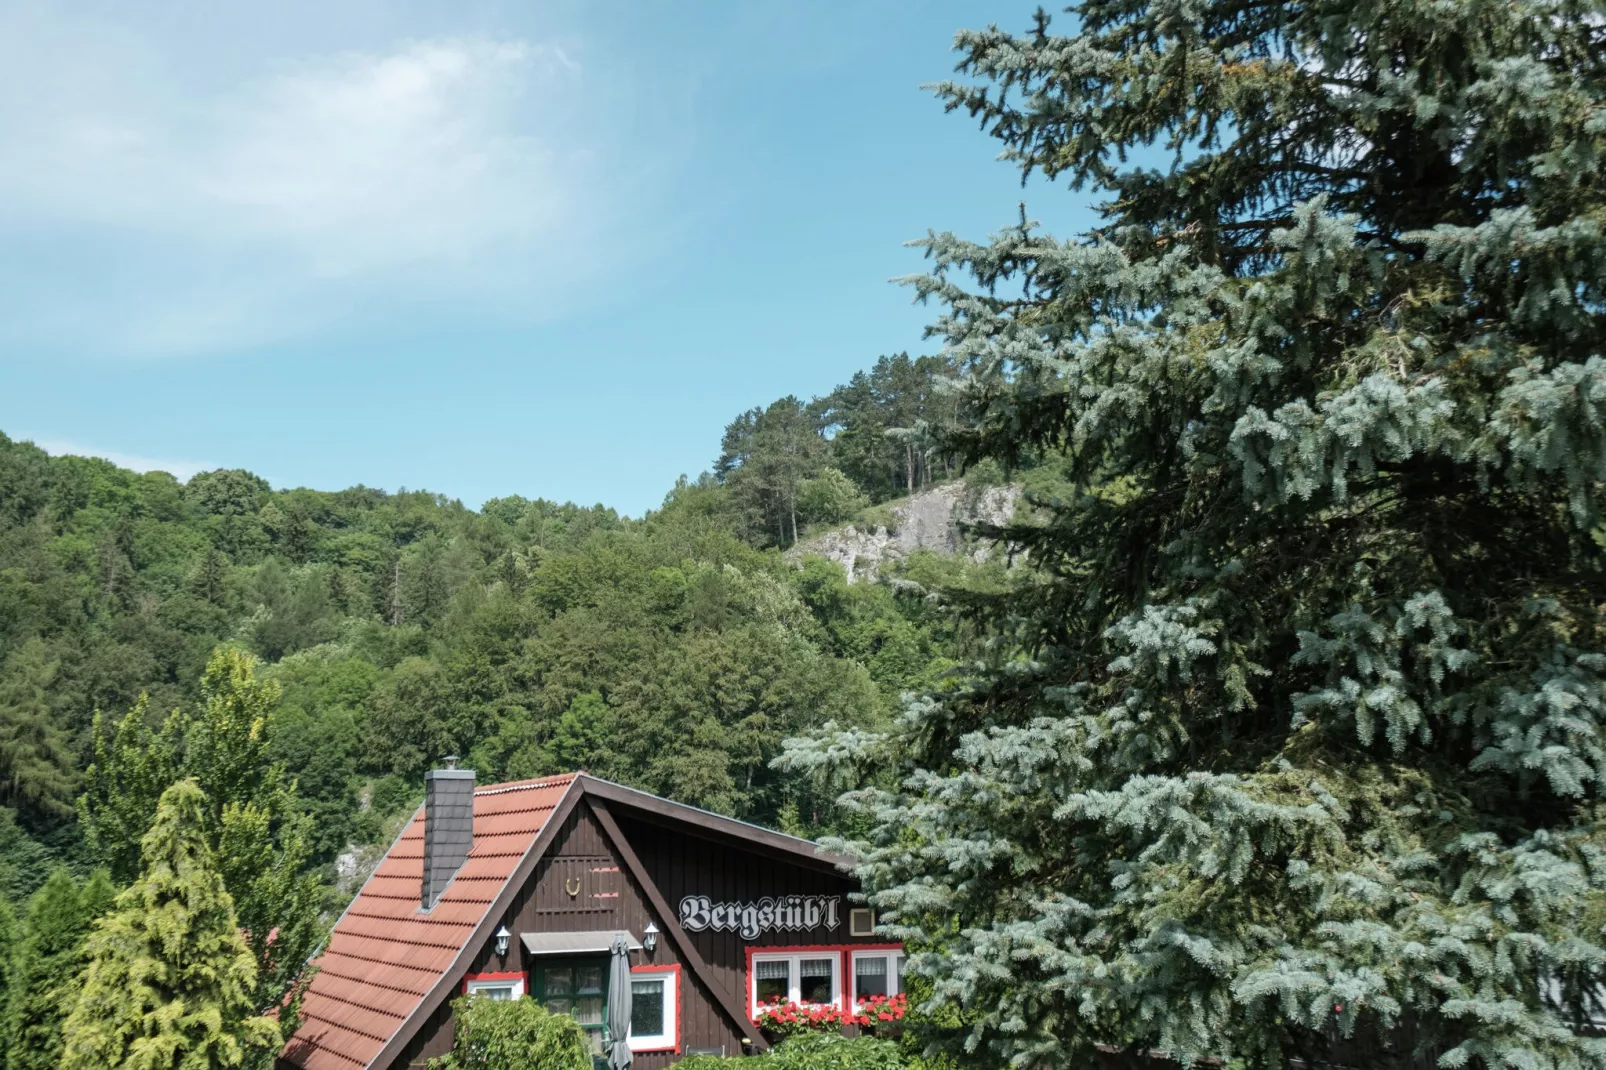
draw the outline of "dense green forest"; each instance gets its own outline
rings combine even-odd
[[[244,470],[212,470],[181,484],[163,472],[133,473],[96,458],[56,457],[0,435],[0,804],[0,883],[14,899],[34,890],[56,862],[88,867],[74,805],[95,752],[95,712],[103,713],[101,735],[137,705],[151,726],[199,699],[204,667],[216,647],[232,644],[260,658],[257,674],[281,689],[267,728],[271,757],[292,772],[311,823],[313,856],[328,874],[347,846],[376,843],[421,794],[421,772],[447,754],[461,754],[489,781],[578,768],[689,802],[766,822],[799,825],[824,815],[806,783],[768,768],[783,739],[825,722],[867,726],[891,715],[902,691],[936,687],[962,641],[930,600],[883,585],[847,585],[839,568],[817,559],[789,565],[774,548],[946,473],[943,460],[915,442],[922,426],[944,418],[936,385],[944,363],[897,356],[808,405],[789,397],[737,417],[711,474],[675,485],[661,508],[638,520],[606,508],[502,497],[475,509],[424,491],[276,489]],[[909,579],[952,581],[966,566],[935,558],[908,563]]]

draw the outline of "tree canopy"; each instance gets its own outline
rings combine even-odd
[[[281,946],[272,961],[256,932],[292,927],[259,919],[240,873],[309,871],[338,897],[421,797],[420,773],[449,752],[464,755],[487,781],[583,768],[693,803],[772,823],[827,813],[810,784],[769,767],[783,739],[832,719],[868,726],[892,715],[901,689],[939,674],[954,632],[931,602],[860,584],[831,596],[775,553],[819,526],[846,522],[907,485],[903,448],[885,436],[902,422],[940,421],[935,384],[946,363],[900,356],[881,360],[852,397],[786,398],[737,418],[711,471],[668,490],[663,507],[638,520],[604,508],[504,496],[474,508],[422,491],[280,489],[241,469],[206,471],[181,484],[163,472],[137,474],[98,459],[54,456],[0,434],[0,892],[19,905],[62,863],[82,876],[99,863],[125,884],[139,872],[139,845],[161,793],[178,778],[196,776],[213,803],[215,851],[259,959],[262,985],[305,948]],[[276,862],[239,840],[257,828]]]
[[[276,1007],[322,939],[324,894],[311,863],[311,817],[299,805],[298,785],[272,754],[274,719],[281,698],[278,684],[257,679],[255,657],[225,646],[208,661],[201,683],[201,701],[192,709],[177,709],[154,731],[147,723],[144,703],[136,704],[111,733],[102,733],[97,719],[96,761],[86,770],[86,790],[78,805],[86,843],[120,883],[133,882],[145,864],[141,842],[171,784],[188,778],[200,787],[208,805],[204,831],[256,964],[255,1006]]]
[[[270,1062],[282,1042],[279,1023],[254,1005],[257,965],[240,931],[237,916],[207,838],[209,801],[194,779],[184,779],[162,793],[153,824],[141,843],[143,868],[137,880],[117,898],[114,911],[99,923],[87,943],[88,966],[63,1032],[62,1070],[216,1070]]]

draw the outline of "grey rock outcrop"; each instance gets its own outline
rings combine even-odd
[[[853,524],[801,540],[786,556],[796,561],[807,555],[819,555],[843,565],[849,582],[875,578],[883,566],[901,560],[918,550],[965,555],[980,563],[991,553],[991,547],[964,536],[962,525],[977,523],[1001,524],[1011,520],[1020,497],[1019,488],[1009,485],[989,487],[973,491],[961,480],[929,488],[891,507],[893,524],[865,531]]]

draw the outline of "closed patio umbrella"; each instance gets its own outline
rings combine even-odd
[[[633,1063],[628,1041],[632,1006],[632,989],[630,971],[630,946],[621,933],[614,938],[610,954],[607,1020],[610,1039],[607,1061],[610,1070],[628,1070]]]

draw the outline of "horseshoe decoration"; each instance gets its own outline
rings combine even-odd
[[[580,878],[573,878],[572,880],[566,879],[564,886],[568,896],[572,899],[576,898],[581,890],[581,882]]]

